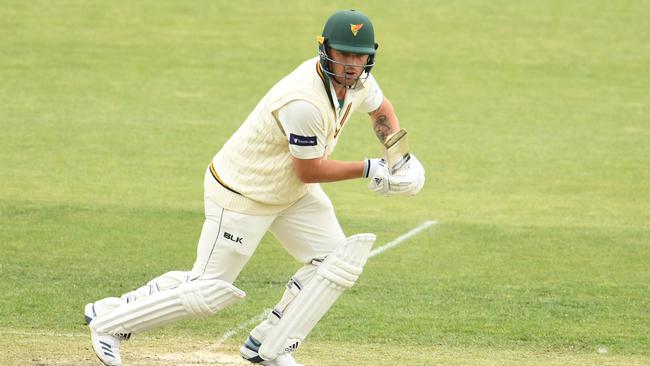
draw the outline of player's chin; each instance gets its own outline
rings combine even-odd
[[[359,78],[357,75],[352,76],[348,75],[346,75],[345,81],[345,85],[348,86],[354,86],[357,82]]]

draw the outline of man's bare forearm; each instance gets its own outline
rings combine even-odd
[[[376,135],[380,142],[384,143],[389,135],[393,133],[392,125],[389,121],[388,117],[385,115],[378,115],[377,119],[373,120],[373,129]]]
[[[400,129],[398,120],[391,103],[385,98],[378,109],[370,113],[369,114],[373,124],[373,130],[381,143],[383,144],[390,135],[396,132]]]
[[[305,183],[311,183],[332,182],[350,179],[359,178],[363,175],[364,161],[349,161],[327,160],[322,158],[310,159],[303,159],[293,158],[293,164],[294,170],[299,179]]]

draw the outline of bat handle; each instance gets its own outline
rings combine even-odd
[[[410,153],[407,153],[397,162],[391,167],[390,166],[390,170],[391,174],[393,174],[403,167],[410,159]]]

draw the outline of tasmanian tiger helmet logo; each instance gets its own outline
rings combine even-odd
[[[363,26],[363,24],[350,24],[352,34],[356,37],[356,36],[358,32]]]

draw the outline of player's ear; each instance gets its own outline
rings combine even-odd
[[[365,72],[369,73],[373,67],[375,62],[376,54],[376,50],[377,50],[379,46],[378,43],[374,42],[375,53],[371,55],[370,54],[367,63],[367,65],[364,69]]]

